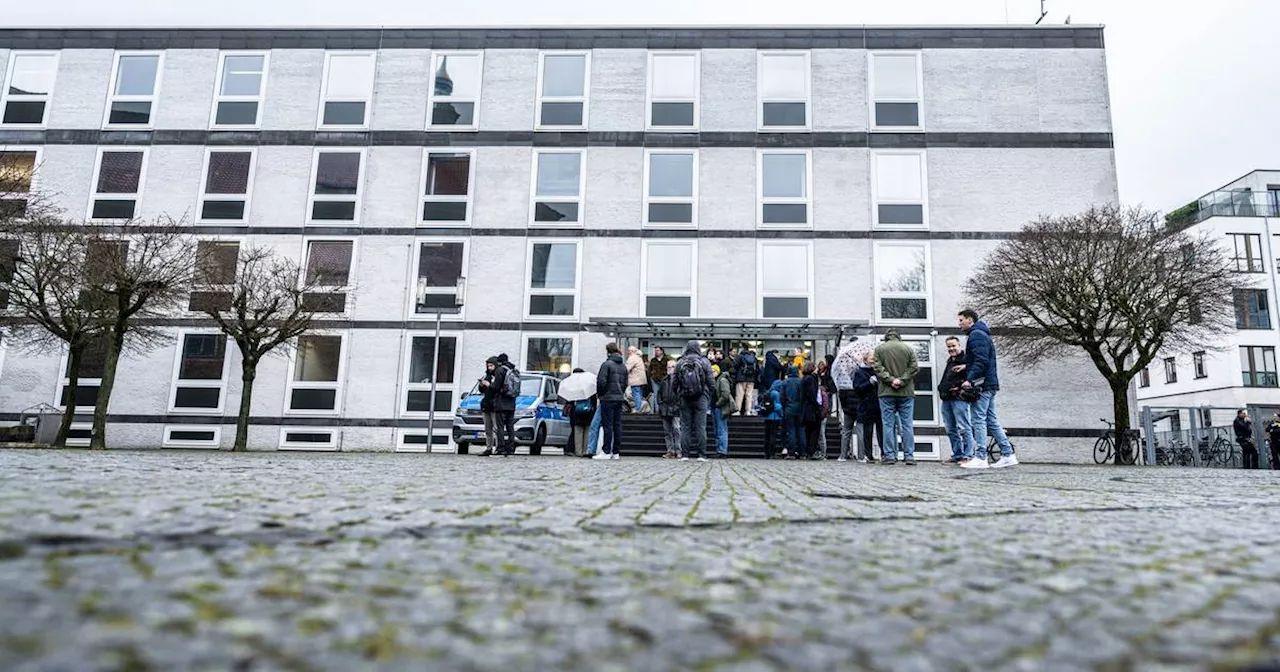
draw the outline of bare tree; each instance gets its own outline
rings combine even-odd
[[[1083,349],[1111,389],[1117,433],[1125,437],[1130,427],[1128,393],[1131,380],[1161,352],[1221,349],[1219,335],[1233,329],[1232,291],[1242,284],[1218,241],[1204,234],[1171,228],[1155,213],[1109,205],[1062,217],[1041,217],[1003,244],[977,267],[981,269],[968,280],[965,287],[978,308],[994,323],[1009,330],[1001,342],[1003,354],[1016,365],[1028,367]]]
[[[193,309],[198,308],[215,321],[220,330],[236,343],[241,355],[242,386],[233,451],[247,450],[248,427],[257,366],[263,357],[274,352],[282,353],[295,346],[297,338],[315,328],[316,308],[320,307],[314,297],[319,281],[316,277],[301,278],[299,266],[292,260],[275,255],[269,248],[255,247],[240,252],[230,260],[215,251],[200,254],[202,268],[196,283],[213,291],[193,293]]]
[[[136,352],[146,352],[172,340],[172,333],[157,322],[162,318],[171,316],[187,296],[196,264],[195,241],[172,219],[162,218],[156,222],[131,222],[111,227],[86,227],[92,237],[87,243],[84,270],[86,278],[85,302],[94,307],[101,316],[107,341],[106,358],[94,412],[90,449],[105,449],[107,411],[114,385],[120,356],[126,349]]]

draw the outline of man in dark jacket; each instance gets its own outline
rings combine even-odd
[[[706,461],[707,419],[709,404],[715,395],[715,376],[708,359],[701,354],[699,340],[689,340],[670,377],[676,393],[680,394],[681,404],[680,420],[682,455],[681,460],[688,460],[696,454],[698,461]]]
[[[503,391],[508,373],[515,368],[510,362],[506,354],[502,353],[495,358],[496,363],[492,387],[497,391],[494,397],[494,411],[497,417],[498,439],[498,445],[496,454],[506,456],[515,455],[515,439],[514,418],[517,398],[506,395]]]
[[[946,363],[941,381],[937,387],[941,403],[942,417],[951,445],[951,455],[947,463],[958,464],[973,457],[974,449],[969,404],[960,398],[959,394],[961,385],[965,379],[965,356],[958,337],[952,336],[946,339],[946,347],[949,357]]]
[[[804,430],[804,415],[805,407],[804,400],[803,383],[799,376],[800,372],[796,367],[791,366],[787,368],[786,377],[781,389],[781,393],[783,405],[784,444],[788,459],[803,459],[807,455]]]
[[[604,432],[604,444],[600,452],[594,459],[618,459],[622,435],[622,414],[626,401],[626,392],[628,385],[628,369],[618,345],[612,342],[606,345],[607,358],[598,371],[597,380],[597,394],[602,410],[602,424]]]
[[[879,381],[874,372],[874,353],[869,351],[864,354],[863,361],[856,370],[853,377],[853,395],[856,402],[856,411],[858,422],[861,426],[860,459],[867,463],[875,463],[875,449],[872,442],[874,438],[878,443],[882,456],[884,451],[884,439],[882,419],[878,395]]]
[[[1245,409],[1240,409],[1233,423],[1233,428],[1237,443],[1241,446],[1243,457],[1243,469],[1259,469],[1259,457],[1253,434],[1252,420]]]
[[[1019,464],[1011,445],[997,417],[995,400],[999,387],[997,356],[988,325],[979,319],[978,313],[971,309],[963,309],[958,315],[959,326],[967,336],[965,348],[965,380],[960,387],[965,388],[977,387],[981,392],[970,406],[970,418],[973,429],[974,458],[962,463],[962,468],[981,469],[989,467],[1002,468]],[[1001,459],[993,465],[988,465],[987,454],[988,433],[994,438],[1001,451]]]
[[[1269,445],[1270,469],[1275,470],[1280,469],[1280,412],[1277,412],[1267,426],[1266,430]]]
[[[494,406],[495,397],[499,394],[499,390],[494,384],[498,363],[497,356],[486,359],[486,373],[479,381],[478,386],[482,397],[480,405],[483,417],[486,439],[486,450],[479,455],[487,457],[495,455],[498,445],[497,427],[498,421]]]
[[[764,365],[761,372],[760,381],[760,387],[766,390],[771,389],[774,382],[783,379],[784,369],[778,357],[776,349],[767,352]]]

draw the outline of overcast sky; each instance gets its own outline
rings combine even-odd
[[[1047,0],[1047,23],[1062,23],[1069,14],[1074,24],[1105,24],[1121,198],[1127,203],[1169,210],[1256,168],[1280,169],[1280,0]],[[190,0],[49,0],[37,2],[12,1],[4,11],[4,23],[15,26],[399,26],[428,27],[446,25],[681,25],[996,24],[1033,22],[1039,13],[1039,0],[609,0],[244,0],[197,2]]]

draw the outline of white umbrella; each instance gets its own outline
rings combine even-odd
[[[874,350],[875,344],[870,337],[864,337],[847,344],[839,350],[832,365],[832,377],[838,389],[853,389],[853,376],[866,353]]]
[[[596,375],[584,372],[579,372],[571,375],[562,381],[559,386],[559,396],[570,402],[587,399],[596,394]]]

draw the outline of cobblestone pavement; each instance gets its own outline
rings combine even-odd
[[[1280,660],[1280,473],[1035,465],[974,474],[937,465],[887,467],[831,462],[674,462],[640,458],[607,463],[556,457],[495,459],[460,456],[8,451],[0,451],[0,670],[289,669],[715,670],[834,669],[1179,669],[1269,667]]]

